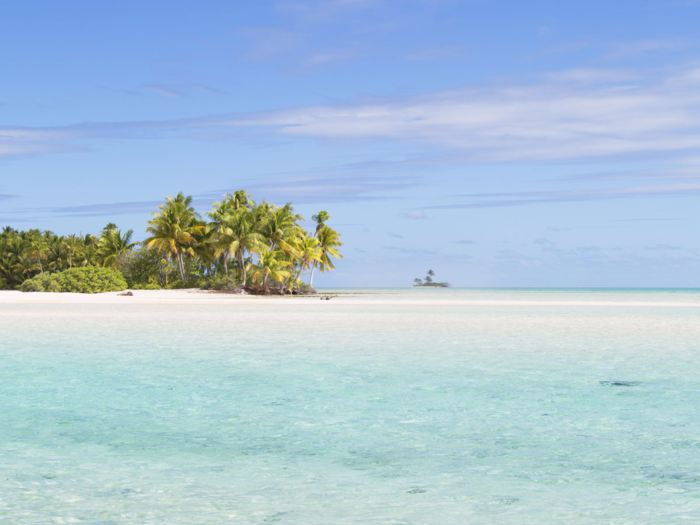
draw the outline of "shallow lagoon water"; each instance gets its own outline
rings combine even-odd
[[[700,291],[387,290],[382,293],[332,300],[236,301],[224,304],[0,304],[0,481],[0,523],[189,524],[250,523],[338,524],[585,523],[681,523],[700,522]],[[629,381],[637,386],[604,384],[600,381]],[[554,306],[546,301],[573,302],[576,306]],[[505,301],[544,303],[515,306]],[[495,304],[466,304],[473,299]]]

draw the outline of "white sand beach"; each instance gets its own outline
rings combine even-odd
[[[700,307],[700,298],[696,294],[659,291],[654,295],[631,292],[611,292],[603,296],[599,293],[587,295],[574,291],[520,291],[504,290],[442,291],[382,290],[360,289],[356,291],[345,289],[341,292],[333,290],[321,291],[319,296],[262,296],[231,294],[193,289],[176,290],[135,290],[132,296],[124,296],[122,292],[94,294],[59,293],[25,293],[17,291],[0,291],[0,304],[10,305],[37,304],[113,304],[117,305],[140,304],[246,304],[252,302],[294,306],[317,305],[322,296],[333,296],[330,301],[322,301],[329,307],[347,305],[425,306],[448,306],[557,307],[595,306],[604,307]]]

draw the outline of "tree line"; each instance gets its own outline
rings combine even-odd
[[[45,272],[54,273],[77,267],[105,267],[121,272],[131,288],[154,288],[205,287],[219,289],[242,289],[262,293],[299,293],[312,288],[315,271],[326,272],[334,269],[333,261],[342,258],[340,234],[326,224],[331,219],[327,211],[320,211],[312,217],[314,229],[308,233],[300,224],[304,219],[289,202],[281,207],[264,201],[257,204],[244,190],[227,195],[202,217],[192,206],[192,197],[179,193],[174,197],[168,196],[149,221],[146,230],[148,237],[140,243],[133,242],[133,229],[124,232],[111,222],[98,234],[59,236],[50,231],[31,230],[21,231],[6,226],[0,234],[0,288],[17,288],[25,281]],[[304,271],[309,274],[308,283],[302,282]]]

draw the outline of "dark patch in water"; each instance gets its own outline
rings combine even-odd
[[[427,492],[427,490],[423,489],[413,488],[415,489],[408,490],[407,493],[412,494],[422,494]]]
[[[268,516],[262,520],[267,523],[273,522],[277,522],[281,521],[283,517],[287,514],[289,513],[286,512],[278,512],[278,513]]]
[[[606,386],[619,386],[630,387],[637,386],[642,383],[641,382],[635,381],[599,381],[600,384]]]

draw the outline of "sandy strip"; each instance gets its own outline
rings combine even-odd
[[[421,298],[413,296],[396,297],[398,294],[359,294],[345,293],[328,301],[321,301],[317,296],[295,297],[287,297],[273,296],[269,297],[214,293],[197,290],[135,290],[132,297],[119,296],[117,292],[97,294],[43,293],[24,293],[16,291],[0,291],[0,305],[30,305],[85,304],[130,304],[155,305],[199,304],[208,305],[219,304],[238,305],[267,304],[296,306],[311,305],[365,305],[388,306],[478,306],[539,307],[686,307],[700,308],[700,302],[687,302],[649,301],[647,296],[639,301],[599,300],[582,301],[548,300],[517,300],[451,299]]]

